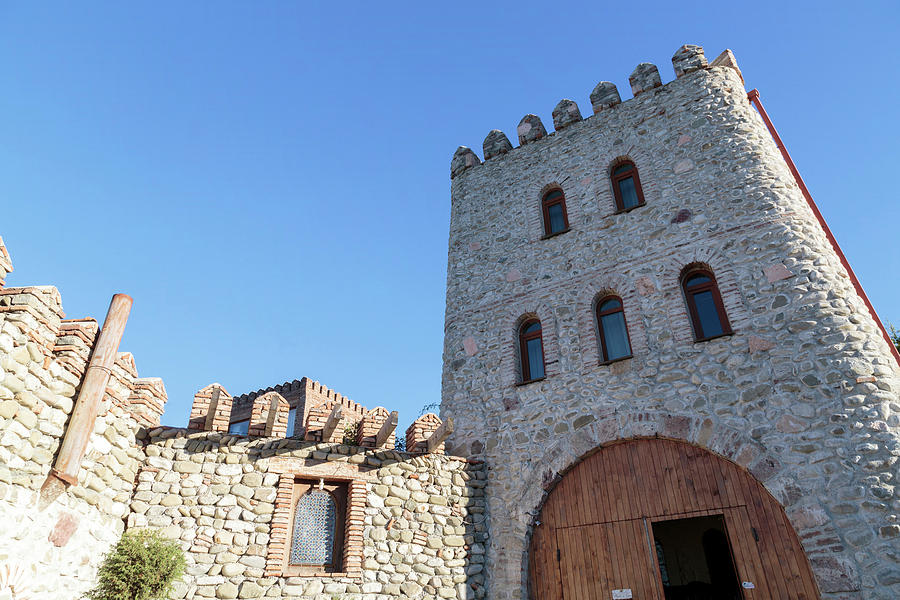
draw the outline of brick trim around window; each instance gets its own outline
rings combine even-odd
[[[362,577],[364,512],[366,504],[366,481],[342,476],[321,476],[313,470],[297,469],[280,473],[266,559],[265,576],[343,577]],[[291,549],[296,483],[321,479],[327,484],[346,485],[347,494],[346,509],[344,520],[342,568],[331,571],[316,571],[310,568],[297,569],[288,565],[288,555]]]

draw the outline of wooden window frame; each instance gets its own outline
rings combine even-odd
[[[294,533],[297,505],[302,495],[311,490],[319,488],[319,482],[305,479],[296,479],[292,486],[289,534],[284,553],[282,568],[283,576],[300,576],[319,575],[334,576],[345,572],[345,542],[348,517],[349,485],[347,481],[335,481],[325,482],[322,489],[330,494],[335,502],[336,518],[332,554],[332,565],[299,565],[290,563],[290,556],[293,545]]]
[[[570,226],[568,220],[565,195],[562,189],[558,188],[553,188],[544,194],[542,200],[542,209],[544,228],[544,239],[558,235],[570,231]],[[551,223],[549,209],[553,206],[558,204],[561,205],[563,214],[564,226],[562,230],[554,232],[550,231]],[[550,196],[558,191],[559,197],[550,198]]]
[[[543,328],[540,320],[536,318],[532,318],[523,322],[519,329],[519,343],[520,357],[521,377],[520,384],[526,384],[545,379],[547,366],[542,337]],[[541,358],[543,363],[544,377],[534,378],[530,378],[531,372],[527,349],[527,342],[537,338],[540,342],[541,354]],[[537,331],[526,334],[525,329],[535,323],[541,328]]]
[[[695,342],[701,342],[733,334],[733,333],[715,277],[711,270],[703,268],[697,268],[686,271],[681,278],[681,286],[687,307]],[[701,336],[702,326],[699,316],[694,295],[710,290],[714,304],[723,332],[713,336]],[[688,288],[687,283],[689,279],[698,275],[707,276],[711,281],[694,285]]]
[[[616,213],[622,213],[630,211],[645,205],[645,201],[639,175],[638,170],[634,162],[630,160],[623,160],[613,165],[610,171],[610,175],[616,207]],[[638,205],[625,209],[619,185],[620,181],[628,178],[632,177],[634,181],[635,190],[638,200]],[[614,174],[615,170],[626,165],[631,165],[631,170],[618,174]]]
[[[597,328],[601,351],[600,364],[604,365],[633,358],[633,349],[627,322],[627,318],[624,311],[624,303],[621,297],[612,294],[601,297],[597,302],[595,306],[595,312],[597,324]],[[630,352],[628,355],[609,360],[602,324],[602,316],[613,314],[622,312],[623,322]],[[601,311],[601,305],[610,300],[616,300],[621,304],[618,308]]]

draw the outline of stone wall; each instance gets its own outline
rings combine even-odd
[[[602,82],[591,96],[595,115],[583,120],[571,101],[563,101],[554,113],[558,131],[547,135],[537,116],[527,115],[518,129],[520,147],[513,149],[503,132],[493,131],[485,138],[485,163],[464,147],[454,155],[441,415],[459,421],[448,451],[485,459],[490,469],[491,542],[486,565],[490,598],[525,598],[525,555],[535,512],[556,476],[597,446],[616,439],[659,435],[691,441],[746,466],[783,505],[802,540],[825,598],[894,598],[900,596],[897,460],[900,455],[900,375],[896,361],[747,95],[737,67],[707,65],[690,48],[673,58],[679,78],[662,86],[655,66],[640,65],[630,79],[635,98],[621,102],[613,84]],[[715,272],[734,335],[695,344],[678,280],[683,267],[700,263]],[[600,365],[593,302],[606,291],[622,297],[635,356],[622,362]],[[542,321],[547,378],[518,385],[517,325],[535,315]],[[616,213],[608,172],[621,158],[630,158],[638,168],[647,205]],[[565,191],[570,231],[545,239],[541,218],[541,196],[551,185]]]
[[[294,439],[256,438],[160,427],[146,433],[146,462],[141,468],[128,519],[128,528],[161,528],[167,535],[180,540],[189,557],[187,575],[177,586],[172,598],[378,598],[481,598],[485,595],[483,567],[487,534],[484,493],[487,475],[483,463],[436,454],[421,456],[335,444],[318,444]],[[339,574],[284,577],[281,560],[289,542],[278,538],[278,531],[290,530],[290,508],[281,503],[283,484],[296,478],[347,481],[351,486],[347,536],[359,535],[345,546],[345,554],[359,556],[359,562]]]
[[[3,573],[0,592],[10,598],[72,599],[92,586],[101,557],[122,533],[136,475],[145,455],[134,437],[142,425],[158,424],[166,394],[159,379],[138,379],[132,355],[119,353],[80,470],[77,484],[66,489],[59,480],[48,476],[68,423],[98,327],[93,319],[65,321],[59,293],[54,287],[0,288],[0,569]],[[8,260],[7,250],[0,245],[0,255]],[[15,588],[7,587],[10,580],[18,582]]]

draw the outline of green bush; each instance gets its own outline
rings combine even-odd
[[[115,547],[105,556],[98,573],[98,582],[95,588],[86,595],[89,600],[158,600],[167,596],[171,590],[175,581],[183,575],[185,566],[185,559],[183,551],[177,543],[162,536],[159,532],[143,530],[135,532],[125,532]]]

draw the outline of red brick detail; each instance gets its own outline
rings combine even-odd
[[[292,498],[294,484],[297,479],[319,479],[318,475],[311,474],[306,475],[302,472],[282,473],[279,480],[275,502],[275,507],[270,528],[270,540],[267,550],[265,572],[266,576],[283,576],[286,562],[286,555],[289,551],[292,532]],[[347,513],[345,519],[345,527],[343,561],[342,573],[323,573],[303,576],[314,576],[333,577],[340,576],[361,577],[363,561],[363,532],[367,492],[365,481],[353,479],[347,482]]]
[[[188,425],[188,430],[228,432],[233,399],[220,384],[214,383],[203,388],[195,394]],[[210,416],[210,405],[214,398],[216,399],[214,411]]]
[[[442,424],[441,419],[432,413],[427,413],[414,421],[408,428],[406,432],[406,443],[407,452],[411,453],[420,454],[427,452],[427,440]],[[441,445],[434,449],[434,453],[444,453],[444,445],[442,442]]]
[[[367,413],[360,422],[359,428],[357,432],[357,445],[370,448],[376,448],[376,437],[385,422],[390,416],[389,411],[382,407],[376,407]],[[392,432],[385,442],[383,448],[392,449],[395,447],[396,437],[396,432]]]
[[[77,518],[67,513],[63,513],[58,520],[50,534],[48,539],[54,546],[59,547],[65,546],[78,527],[78,522]]]
[[[254,398],[252,408],[248,431],[249,436],[285,437],[287,433],[287,427],[290,408],[289,402],[277,392],[270,392]]]
[[[127,409],[142,426],[153,427],[160,425],[160,419],[167,401],[167,394],[162,378],[134,378],[133,390],[127,401]]]

